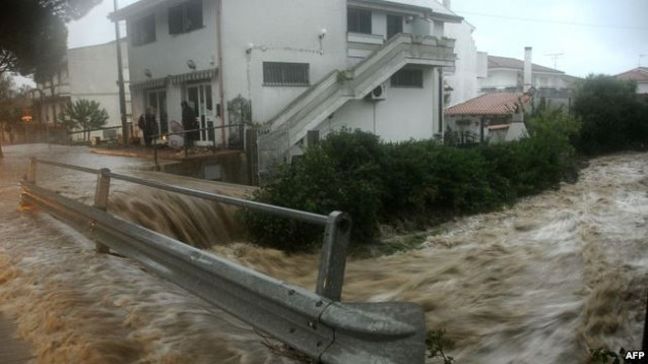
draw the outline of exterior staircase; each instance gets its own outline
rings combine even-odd
[[[291,148],[304,139],[308,131],[316,128],[333,113],[349,101],[362,99],[377,87],[385,82],[396,72],[408,64],[447,67],[453,66],[455,58],[453,39],[407,34],[400,34],[395,36],[360,63],[348,70],[334,70],[295,99],[261,128],[258,141],[259,155],[259,167],[261,173],[268,172],[279,163],[289,161]]]

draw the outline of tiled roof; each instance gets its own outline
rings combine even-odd
[[[497,68],[505,68],[523,70],[524,66],[524,61],[518,59],[506,57],[488,55],[488,69]],[[541,72],[556,73],[564,74],[565,72],[554,69],[535,64],[532,63],[533,71]]]
[[[529,102],[530,98],[527,94],[506,92],[498,92],[496,93],[488,93],[469,100],[463,103],[451,107],[446,110],[446,115],[450,116],[467,115],[509,115],[514,113],[520,100],[525,104]]]
[[[618,79],[625,80],[633,80],[639,82],[648,82],[648,67],[639,67],[634,69],[624,72],[616,76]]]
[[[462,18],[435,0],[368,0],[366,1],[389,3],[404,5],[427,9],[446,18],[450,21],[460,22]],[[124,7],[115,12],[109,14],[109,18],[114,21],[116,19],[124,19],[127,15],[148,9],[166,1],[167,0],[140,0],[132,4]]]

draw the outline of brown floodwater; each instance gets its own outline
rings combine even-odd
[[[427,329],[444,329],[456,345],[449,352],[461,363],[588,363],[589,348],[640,348],[648,274],[648,153],[629,153],[594,159],[576,183],[523,200],[510,209],[459,219],[432,232],[420,249],[369,259],[349,259],[343,301],[406,301],[418,303],[425,309]],[[237,320],[140,269],[136,263],[116,256],[94,254],[94,244],[70,228],[39,211],[18,211],[19,191],[18,180],[25,172],[29,155],[154,178],[163,177],[140,170],[151,168],[151,161],[95,155],[80,147],[34,145],[5,147],[5,159],[0,161],[0,311],[17,319],[20,335],[32,343],[40,363],[64,362],[93,363],[261,363],[292,362],[277,351],[276,345]],[[235,209],[115,182],[110,205],[110,212],[286,281],[309,288],[315,285],[316,255],[289,255],[241,242],[242,230],[234,218]],[[39,169],[40,184],[90,204],[94,193],[94,176],[45,168]],[[183,183],[193,187],[238,196],[249,194],[252,190],[164,176],[170,182]]]

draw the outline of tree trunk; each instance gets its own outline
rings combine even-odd
[[[0,143],[0,159],[4,158],[3,157],[3,154],[1,142]]]

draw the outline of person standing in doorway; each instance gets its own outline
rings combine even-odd
[[[158,127],[155,115],[155,111],[150,106],[146,111],[145,116],[141,117],[138,123],[138,127],[142,128],[145,145],[147,147],[151,146],[153,139],[157,136],[158,132]]]
[[[193,147],[195,140],[198,139],[198,130],[189,132],[186,131],[198,129],[198,124],[196,120],[195,112],[191,106],[190,107],[187,101],[181,101],[182,113],[182,124],[185,132],[185,145],[189,148]]]

